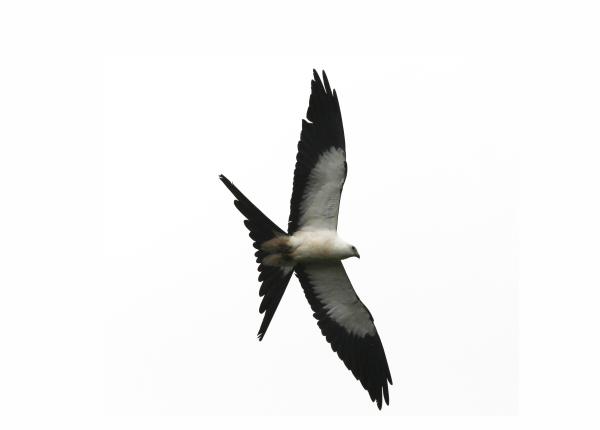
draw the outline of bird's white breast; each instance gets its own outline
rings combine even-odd
[[[291,255],[294,260],[298,262],[339,260],[347,256],[344,252],[345,246],[345,242],[339,237],[335,231],[329,230],[318,230],[304,231],[300,230],[289,239],[289,243],[293,251]]]

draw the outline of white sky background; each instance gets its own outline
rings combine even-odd
[[[107,410],[118,414],[289,413],[378,413],[363,389],[323,340],[297,279],[293,279],[262,344],[254,338],[260,324],[257,273],[250,239],[229,193],[216,176],[223,172],[281,227],[286,227],[300,121],[306,113],[313,67],[324,67],[339,95],[345,127],[349,169],[340,212],[339,233],[358,247],[362,258],[344,263],[358,293],[373,313],[385,347],[394,380],[388,414],[516,414],[517,401],[517,238],[518,164],[514,135],[502,125],[515,116],[508,108],[515,95],[501,63],[458,57],[246,57],[110,57],[105,62],[104,242],[109,271],[105,342]]]
[[[0,428],[117,428],[313,427],[317,424],[371,427],[375,421],[390,428],[504,429],[597,428],[600,349],[598,342],[599,170],[600,73],[598,7],[594,2],[396,2],[392,3],[306,2],[285,6],[279,2],[55,2],[1,2],[0,16]],[[282,228],[287,220],[296,145],[307,106],[312,68],[325,69],[339,93],[348,147],[349,176],[341,202],[340,232],[360,250],[362,258],[345,264],[357,291],[374,315],[392,370],[391,405],[380,413],[321,336],[297,281],[293,279],[263,343],[254,340],[260,322],[257,274],[250,239],[218,174],[223,172]],[[203,414],[311,414],[372,415],[328,418],[203,418]],[[410,415],[512,414],[518,417],[422,417]]]

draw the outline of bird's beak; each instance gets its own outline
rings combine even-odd
[[[360,259],[360,256],[358,252],[356,252],[355,256]]]

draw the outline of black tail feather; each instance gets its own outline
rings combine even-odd
[[[269,254],[259,249],[263,243],[278,236],[283,236],[287,234],[261,212],[245,195],[223,175],[219,175],[220,179],[236,198],[234,202],[235,206],[247,219],[243,222],[249,231],[249,235],[253,241],[253,245],[257,250],[256,254],[259,274],[259,281],[263,283],[260,288],[259,295],[263,298],[259,309],[259,313],[264,313],[263,320],[257,335],[258,339],[262,340],[285,291],[294,269],[290,267],[274,267],[263,264],[263,259]]]

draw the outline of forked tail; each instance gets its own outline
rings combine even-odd
[[[277,250],[268,245],[288,237],[286,233],[275,224],[265,215],[228,180],[224,175],[219,175],[220,179],[236,198],[234,205],[247,219],[243,222],[249,231],[249,235],[253,241],[253,246],[257,249],[256,253],[259,275],[258,280],[262,283],[258,294],[263,297],[259,309],[260,314],[264,313],[264,317],[258,333],[258,339],[262,340],[291,278],[293,271],[293,266],[284,266],[278,267],[271,264],[277,259],[276,254]],[[263,245],[268,242],[267,246]]]

